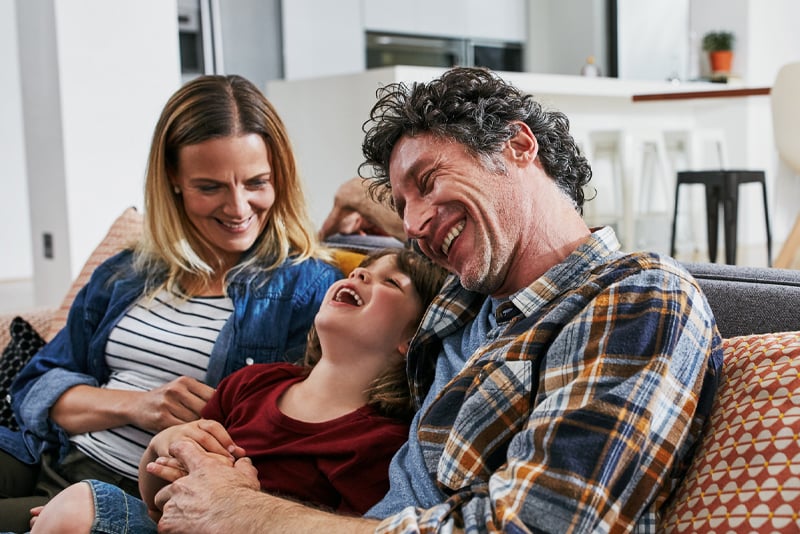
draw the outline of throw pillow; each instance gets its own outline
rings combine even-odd
[[[359,265],[364,258],[365,254],[342,249],[333,249],[332,253],[337,266],[346,277]]]
[[[12,382],[20,370],[39,350],[46,343],[26,320],[20,317],[15,317],[12,321],[10,327],[10,343],[5,347],[0,364],[0,425],[18,431],[18,425],[11,409],[9,390]]]
[[[129,207],[113,222],[106,235],[87,260],[78,276],[73,282],[67,294],[58,309],[54,314],[48,335],[48,340],[55,336],[61,328],[65,325],[69,310],[78,292],[89,280],[96,267],[115,254],[135,244],[142,237],[144,220],[143,215],[137,211],[135,207]]]
[[[800,516],[797,505],[800,500],[800,442],[798,438],[800,426],[800,332],[744,336],[725,340],[722,378],[708,427],[694,461],[662,521],[662,529],[667,533],[750,532],[796,532],[800,530]]]

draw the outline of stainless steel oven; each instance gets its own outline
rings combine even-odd
[[[409,65],[443,67],[462,66],[481,66],[501,71],[521,72],[523,68],[523,43],[487,40],[446,38],[442,37],[394,34],[390,33],[367,32],[367,68],[372,68],[393,65]]]

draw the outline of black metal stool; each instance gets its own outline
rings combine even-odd
[[[720,201],[723,205],[725,252],[725,263],[734,265],[736,260],[738,202],[738,186],[744,183],[759,182],[762,188],[767,239],[767,264],[771,267],[772,244],[769,220],[765,176],[764,171],[736,170],[710,170],[706,171],[678,171],[675,192],[675,199],[671,233],[670,255],[675,256],[676,221],[677,217],[679,191],[681,184],[701,184],[705,186],[706,200],[708,245],[710,261],[715,263],[717,252],[718,213]]]

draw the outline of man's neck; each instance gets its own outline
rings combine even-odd
[[[589,238],[591,232],[576,212],[577,221],[571,217],[564,220],[554,232],[542,233],[545,237],[523,243],[522,247],[514,256],[503,285],[491,294],[492,298],[505,298],[530,285],[553,267],[561,263]]]

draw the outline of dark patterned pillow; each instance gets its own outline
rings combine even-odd
[[[10,327],[11,340],[4,350],[0,362],[0,425],[15,430],[19,429],[11,408],[9,390],[12,382],[20,370],[39,350],[46,343],[28,322],[20,317],[15,317],[12,321]]]

